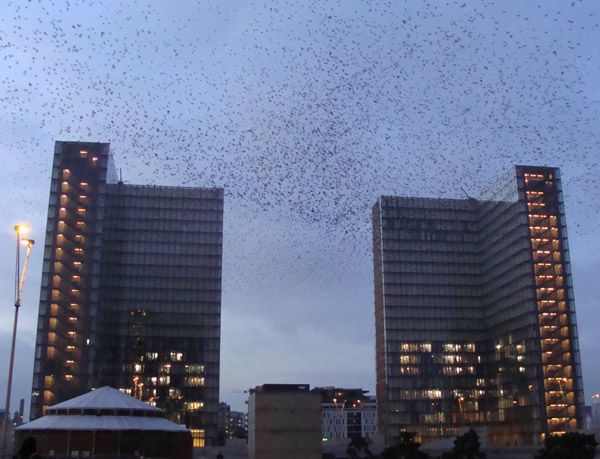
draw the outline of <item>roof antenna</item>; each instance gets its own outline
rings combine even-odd
[[[460,188],[469,200],[473,200],[474,198],[471,197],[463,187],[464,186],[460,186]]]
[[[119,178],[118,185],[123,185],[124,181],[123,183],[122,174],[122,168],[119,168]]]

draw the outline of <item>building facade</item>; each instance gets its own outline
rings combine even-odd
[[[596,433],[600,433],[600,394],[592,394],[592,400],[590,418],[591,429]]]
[[[321,423],[321,395],[315,392],[311,392],[308,385],[284,384],[265,384],[250,390],[248,404],[248,454],[250,459],[320,459],[322,452]]]
[[[321,420],[323,443],[333,442],[347,445],[353,439],[373,439],[377,432],[377,406],[375,398],[366,395],[367,391],[360,389],[348,389],[329,387],[318,387],[313,390],[321,395]]]
[[[216,440],[219,382],[220,318],[223,204],[223,189],[212,189],[130,185],[118,182],[108,143],[57,142],[54,156],[46,236],[32,395],[32,419],[41,416],[47,407],[104,385],[108,385],[164,409],[172,420],[185,424],[192,429],[195,447]]]
[[[219,405],[219,421],[218,425],[219,429],[219,442],[224,444],[226,439],[247,439],[248,429],[247,414],[242,412],[232,411],[230,406],[226,403],[222,402]]]
[[[489,442],[498,446],[538,444],[546,434],[558,434],[579,428],[582,421],[583,395],[568,246],[559,172],[556,168],[516,166],[496,187],[480,199],[437,199],[402,197],[381,197],[373,208],[377,385],[380,430],[388,443],[394,443],[403,431],[416,432],[421,442],[454,436],[465,426],[486,426]]]

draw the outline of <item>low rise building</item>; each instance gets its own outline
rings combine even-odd
[[[27,437],[32,436],[36,439],[38,452],[44,456],[69,457],[159,457],[167,459],[192,459],[192,434],[184,425],[177,424],[167,419],[163,410],[124,394],[110,387],[103,387],[88,393],[49,407],[44,416],[16,428],[15,449],[19,448]]]
[[[591,427],[595,432],[600,433],[600,394],[592,394],[591,417]]]
[[[322,454],[321,441],[321,397],[319,393],[310,391],[309,385],[301,384],[266,384],[250,390],[248,406],[248,447],[250,459],[320,459]]]
[[[321,395],[321,421],[323,441],[337,440],[348,441],[361,438],[368,439],[373,439],[377,432],[377,406],[375,398],[366,395],[368,391],[360,389],[346,389],[330,387],[320,387],[313,390]]]

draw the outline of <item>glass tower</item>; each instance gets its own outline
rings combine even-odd
[[[46,407],[105,384],[165,409],[170,418],[191,428],[195,446],[203,446],[216,438],[219,384],[220,316],[223,208],[223,189],[213,189],[127,185],[117,181],[108,144],[57,142],[52,177],[37,338],[32,400],[32,418],[39,417]]]
[[[569,258],[559,172],[553,168],[518,166],[481,199],[438,199],[399,197],[381,197],[373,207],[377,384],[380,429],[391,444],[405,431],[414,432],[424,442],[457,435],[461,429],[468,426],[486,428],[489,442],[498,446],[538,444],[548,433],[558,434],[581,427],[583,397]]]

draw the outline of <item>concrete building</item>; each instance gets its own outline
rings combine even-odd
[[[308,385],[278,384],[266,384],[250,390],[248,406],[248,450],[250,459],[320,459],[322,450],[321,423],[321,397],[319,393],[311,392]]]
[[[247,414],[242,412],[232,411],[230,406],[222,401],[219,405],[219,429],[220,443],[223,443],[227,439],[239,438],[240,439],[247,439],[247,431],[248,427],[247,418]]]
[[[592,394],[591,417],[591,429],[600,434],[600,394]]]
[[[419,441],[425,443],[446,437],[454,437],[466,426],[487,427],[489,444],[498,446],[539,444],[547,433],[558,434],[582,427],[583,393],[568,244],[559,169],[546,167],[517,166],[498,185],[480,199],[437,199],[406,197],[380,197],[373,209],[378,420],[387,442],[394,443],[403,431],[417,432]]]
[[[370,450],[377,449],[381,446],[377,432],[377,406],[375,398],[367,395],[367,391],[360,389],[349,389],[330,387],[318,387],[312,390],[321,395],[321,430],[324,453],[332,453],[336,455],[345,455],[348,446],[352,440],[364,439],[369,445]]]
[[[321,395],[321,420],[323,441],[328,442],[340,439],[346,446],[352,438],[366,438],[373,439],[377,432],[377,404],[374,398],[366,395],[368,391],[360,389],[347,389],[331,387],[317,387],[312,390]]]
[[[51,180],[33,381],[31,413],[33,419],[41,416],[46,408],[106,384],[164,409],[169,418],[192,429],[195,447],[216,440],[219,385],[220,321],[223,202],[223,189],[213,189],[133,185],[118,181],[108,143],[56,142]]]

